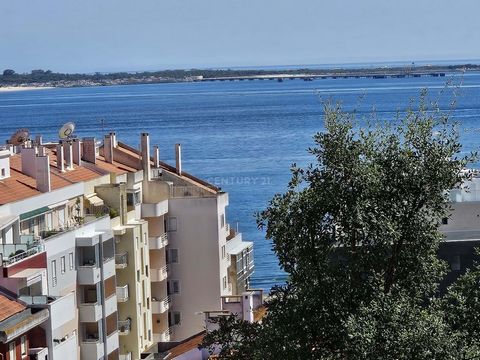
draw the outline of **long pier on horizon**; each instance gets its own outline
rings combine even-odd
[[[269,74],[222,77],[206,77],[208,78],[199,77],[193,81],[232,81],[275,80],[279,81],[299,79],[306,81],[312,81],[316,79],[326,79],[369,78],[377,79],[390,78],[427,77],[445,77],[446,72],[428,71],[415,72],[395,71],[389,71],[381,72],[378,71],[374,72],[345,72],[321,74]]]

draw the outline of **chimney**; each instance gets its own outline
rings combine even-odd
[[[154,147],[154,155],[153,153],[154,159],[154,166],[155,168],[159,168],[160,167],[159,163],[160,159],[160,153],[159,148],[156,144]]]
[[[64,149],[61,143],[58,143],[56,147],[57,163],[57,167],[60,172],[65,172],[64,163]]]
[[[38,150],[37,155],[40,156],[45,156],[45,150],[44,146],[39,145],[38,148]]]
[[[116,134],[115,132],[110,132],[110,135],[112,139],[113,148],[116,148],[118,145],[117,141]]]
[[[114,138],[115,136],[112,137],[112,133],[109,134],[111,135],[105,135],[104,140],[104,153],[105,161],[109,163],[113,163],[113,154],[114,142]]]
[[[72,142],[69,140],[63,142],[64,154],[66,166],[66,170],[73,170],[73,161]]]
[[[81,143],[79,139],[74,137],[72,145],[73,157],[73,162],[79,166],[83,165],[82,164],[81,157]]]
[[[150,181],[151,181],[150,160],[150,149],[149,134],[147,133],[142,133],[141,136],[141,144],[142,162],[142,166],[144,174],[144,179]]]
[[[43,139],[41,135],[36,135],[35,142],[36,145],[43,145]]]
[[[49,156],[36,156],[36,177],[37,189],[43,193],[51,191],[51,185],[50,168]]]
[[[83,138],[83,153],[81,158],[86,161],[91,163],[96,164],[96,141],[94,137],[90,137],[88,138]]]
[[[22,172],[30,177],[35,178],[36,176],[36,159],[35,161],[36,153],[36,147],[21,147],[21,162]]]
[[[0,147],[0,180],[2,179],[9,178],[10,176],[10,159],[11,153],[10,149],[1,149]]]
[[[176,170],[178,175],[182,175],[182,168],[181,149],[181,144],[177,143],[175,146],[176,165]]]

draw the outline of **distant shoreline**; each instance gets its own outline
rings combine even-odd
[[[54,88],[85,87],[142,84],[150,84],[188,82],[223,81],[248,80],[267,80],[302,79],[308,81],[315,79],[336,78],[386,78],[390,77],[399,78],[403,77],[442,76],[446,74],[458,74],[480,72],[480,64],[458,64],[456,65],[387,66],[367,68],[291,69],[246,70],[218,69],[163,70],[154,72],[118,73],[72,74],[55,73],[49,70],[35,70],[30,73],[18,74],[11,70],[5,70],[2,76],[0,73],[0,92]]]

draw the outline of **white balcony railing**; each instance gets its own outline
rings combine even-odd
[[[167,279],[168,273],[168,266],[166,265],[159,269],[151,269],[150,274],[150,280],[154,282],[159,282],[164,280]]]
[[[168,239],[166,231],[165,233],[164,233],[157,237],[149,237],[149,245],[150,249],[161,249],[168,245]]]
[[[124,302],[128,301],[129,297],[129,294],[128,285],[123,285],[125,286],[120,286],[116,288],[117,297],[117,301],[120,302]]]
[[[130,333],[131,327],[131,319],[129,318],[126,320],[122,320],[118,321],[118,327],[119,335],[127,335]]]
[[[152,299],[152,313],[157,314],[165,313],[169,309],[171,300],[169,296],[166,297],[160,300]]]
[[[119,354],[119,360],[132,360],[132,354],[133,353],[129,352],[126,354]]]

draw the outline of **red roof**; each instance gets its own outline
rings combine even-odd
[[[0,294],[0,321],[2,321],[26,309],[27,308],[23,305],[15,301],[13,301],[9,299],[3,295]]]

